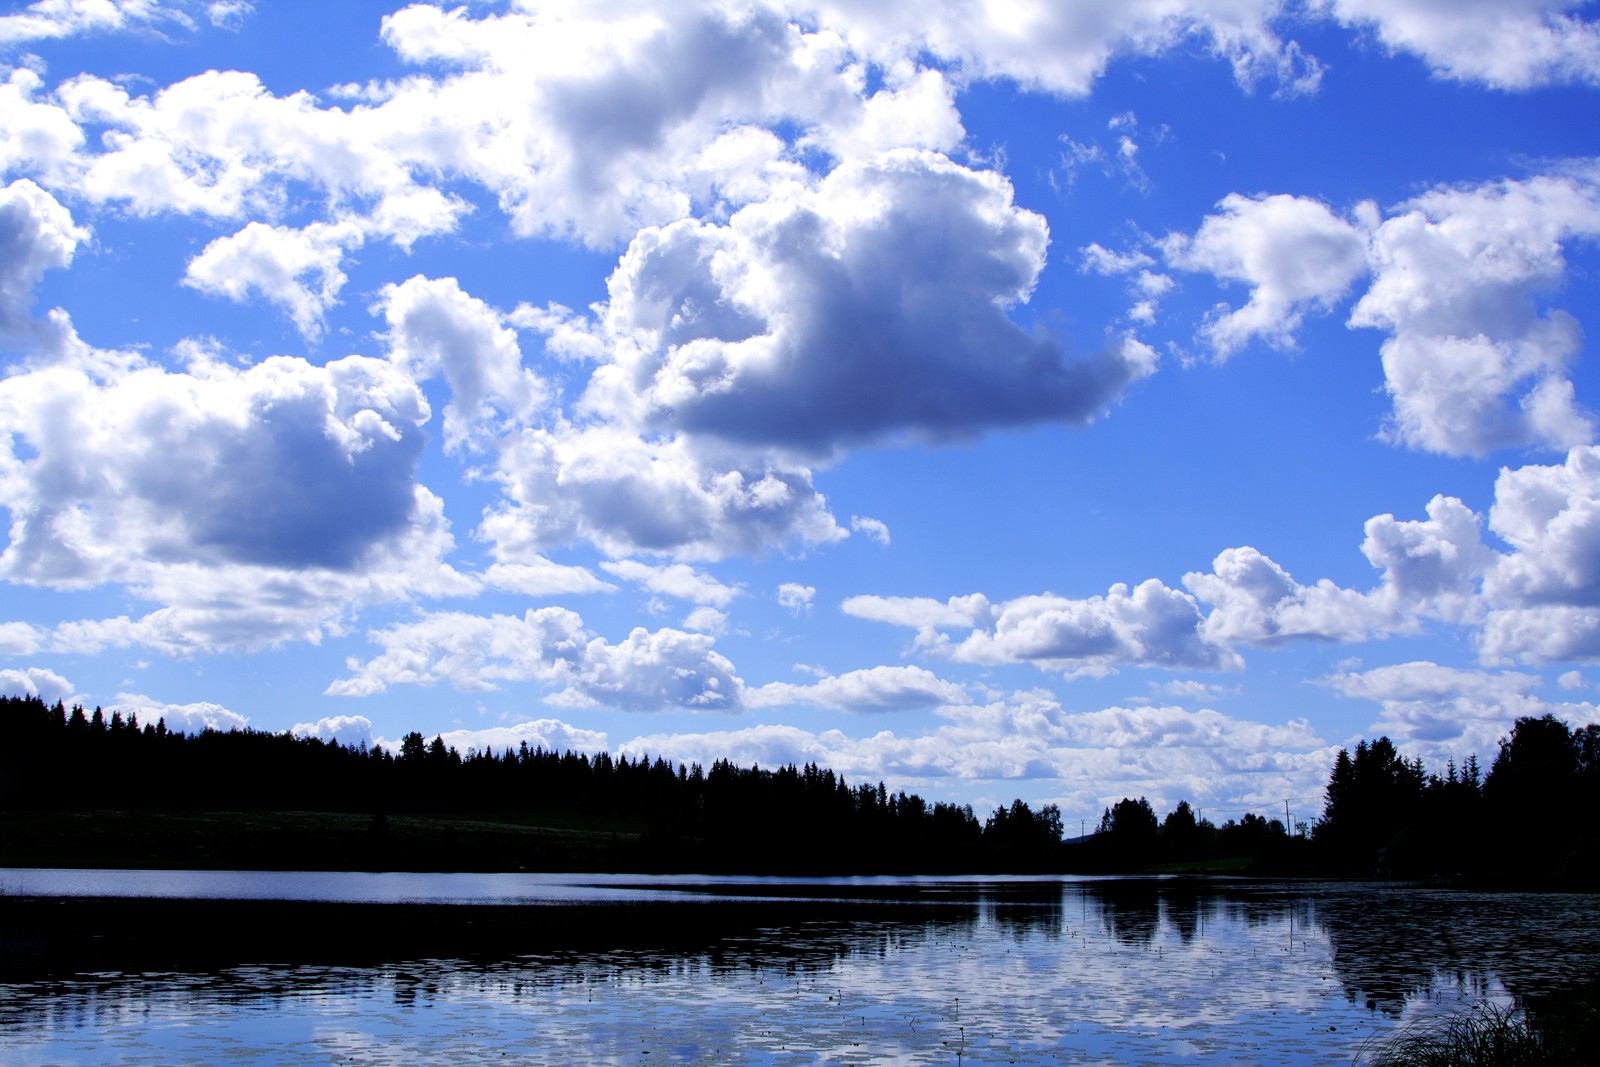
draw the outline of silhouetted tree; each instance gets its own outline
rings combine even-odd
[[[1124,798],[1104,811],[1098,832],[1099,846],[1109,857],[1113,864],[1124,867],[1144,865],[1154,859],[1158,833],[1158,820],[1147,798],[1141,797],[1137,800]]]

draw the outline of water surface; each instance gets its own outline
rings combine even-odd
[[[13,963],[0,987],[0,1064],[487,1064],[1348,1064],[1364,1043],[1413,1021],[1488,999],[1505,1001],[1579,978],[1600,961],[1600,900],[1591,896],[1458,893],[1376,886],[1320,886],[1101,880],[885,879],[810,880],[535,876],[120,874],[109,882],[56,872],[0,873],[0,947]],[[14,928],[16,916],[61,907],[87,928],[39,944]],[[157,949],[168,941],[204,954],[167,958]],[[23,907],[45,885],[60,900]],[[99,901],[113,890],[142,900]]]

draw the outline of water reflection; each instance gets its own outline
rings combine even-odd
[[[735,899],[715,904],[425,909],[394,906],[287,912],[256,902],[202,905],[192,902],[100,904],[94,933],[16,952],[21,901],[0,898],[0,952],[10,980],[0,984],[0,1062],[92,1063],[121,1056],[134,1061],[272,1063],[502,1062],[507,1063],[919,1063],[1194,1062],[1198,1059],[1344,1064],[1362,1040],[1399,1023],[1480,996],[1525,995],[1579,976],[1600,961],[1600,902],[1591,897],[1460,894],[1350,886],[1267,886],[1211,882],[1107,881],[772,887],[716,890]],[[209,951],[151,970],[152,930],[183,943],[194,933]]]

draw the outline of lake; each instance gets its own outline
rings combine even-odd
[[[1349,1064],[1365,1044],[1406,1025],[1488,999],[1503,1003],[1580,979],[1600,965],[1600,896],[1553,894],[1483,894],[1377,885],[1057,878],[777,879],[611,876],[39,871],[0,870],[0,1064],[877,1064]]]

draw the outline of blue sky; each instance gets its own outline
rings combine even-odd
[[[388,744],[414,728],[467,748],[529,744],[766,765],[806,761],[982,809],[1020,797],[1089,821],[1122,795],[1194,803],[1219,819],[1261,809],[1314,817],[1336,748],[1385,733],[1432,766],[1492,752],[1517,716],[1600,719],[1600,477],[1593,342],[1600,299],[1600,44],[1596,4],[1550,0],[1152,0],[1072,3],[343,3],[39,0],[0,13],[0,512],[0,689],[124,709],[190,729],[239,725]]]

